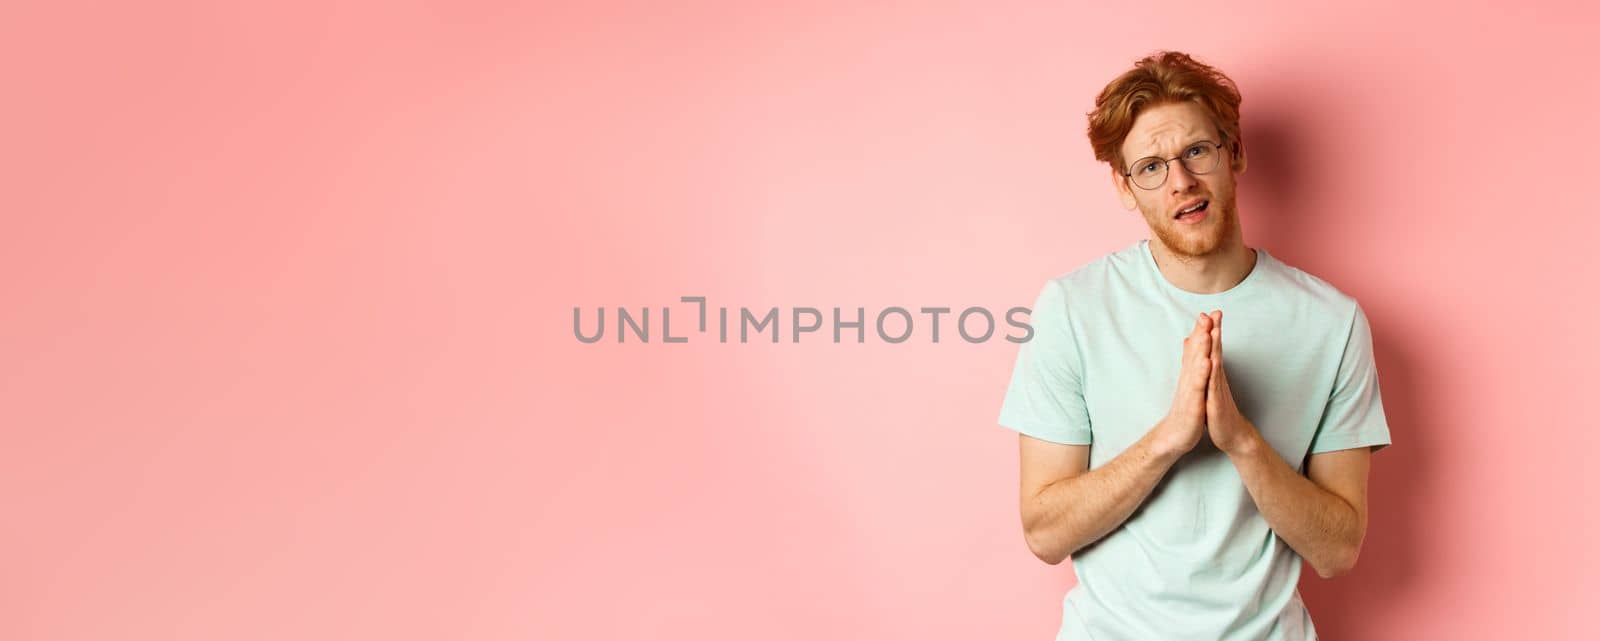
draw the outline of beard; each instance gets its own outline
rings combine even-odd
[[[1211,199],[1211,216],[1198,225],[1186,225],[1179,223],[1166,212],[1144,213],[1156,237],[1179,259],[1191,259],[1209,256],[1222,250],[1234,234],[1239,221],[1234,194],[1227,192]]]

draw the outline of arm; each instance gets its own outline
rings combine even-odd
[[[1135,511],[1178,458],[1195,446],[1205,430],[1205,393],[1211,372],[1209,331],[1213,320],[1202,314],[1190,335],[1183,340],[1182,363],[1174,401],[1168,415],[1131,446],[1100,467],[1088,471],[1090,445],[1061,445],[1025,435],[1021,437],[1021,513],[1025,538],[1032,553],[1052,566],[1118,527]]]
[[[1210,385],[1207,394],[1207,428],[1215,444],[1231,458],[1257,507],[1274,532],[1313,567],[1320,577],[1329,578],[1348,572],[1357,561],[1367,525],[1367,484],[1372,449],[1363,447],[1324,452],[1308,457],[1306,477],[1295,471],[1261,435],[1258,429],[1238,411],[1227,381],[1221,347],[1221,311],[1213,311]]]
[[[1364,447],[1314,454],[1308,458],[1306,477],[1298,473],[1252,428],[1253,438],[1228,454],[1238,469],[1246,487],[1263,516],[1275,533],[1310,564],[1320,577],[1329,578],[1348,572],[1355,564],[1364,538],[1367,522],[1367,483],[1371,451]]]
[[[1077,550],[1097,540],[1121,525],[1143,501],[1181,454],[1159,444],[1162,430],[1153,428],[1146,436],[1102,466],[1088,471],[1089,446],[1056,444],[1021,434],[1021,511],[1024,534],[1030,550],[1040,559],[1051,565],[1058,564]]]

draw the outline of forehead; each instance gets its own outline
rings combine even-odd
[[[1216,131],[1209,114],[1205,108],[1193,102],[1185,102],[1164,104],[1146,109],[1140,113],[1122,144],[1123,156],[1129,160],[1151,156],[1170,156],[1189,143],[1203,139],[1219,142]]]

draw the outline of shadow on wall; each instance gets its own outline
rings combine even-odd
[[[1330,580],[1320,578],[1306,565],[1299,587],[1321,639],[1385,639],[1387,623],[1403,616],[1404,595],[1426,589],[1428,572],[1423,560],[1432,534],[1418,513],[1430,493],[1429,444],[1435,425],[1425,413],[1430,357],[1409,351],[1421,343],[1399,334],[1406,311],[1355,288],[1340,288],[1358,299],[1372,324],[1380,387],[1394,445],[1374,455],[1369,487],[1369,526],[1362,553],[1352,573]],[[1241,178],[1241,212],[1248,217],[1245,227],[1250,243],[1265,247],[1288,262],[1337,284],[1340,280],[1338,247],[1329,247],[1328,238],[1351,238],[1334,227],[1352,223],[1349,210],[1341,211],[1336,195],[1352,186],[1331,183],[1360,178],[1361,159],[1350,145],[1337,144],[1326,120],[1330,110],[1351,107],[1329,99],[1329,78],[1314,86],[1303,76],[1271,78],[1247,89],[1242,127],[1250,166]],[[1318,171],[1329,166],[1346,168],[1337,172]],[[1387,301],[1405,300],[1405,296],[1389,295]]]
[[[1361,555],[1352,573],[1330,580],[1319,578],[1307,565],[1302,573],[1301,592],[1320,636],[1329,639],[1385,639],[1392,620],[1407,616],[1397,609],[1414,600],[1403,596],[1427,588],[1427,570],[1419,561],[1432,535],[1418,516],[1428,493],[1427,438],[1432,428],[1420,410],[1424,405],[1410,392],[1421,389],[1428,378],[1415,367],[1423,361],[1403,351],[1408,341],[1379,333],[1382,320],[1396,315],[1368,309],[1374,327],[1374,347],[1387,417],[1395,445],[1374,455],[1369,487],[1369,526]]]

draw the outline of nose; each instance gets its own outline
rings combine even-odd
[[[1199,180],[1183,166],[1182,162],[1174,160],[1168,163],[1168,168],[1167,184],[1174,194],[1182,194],[1191,190]]]

